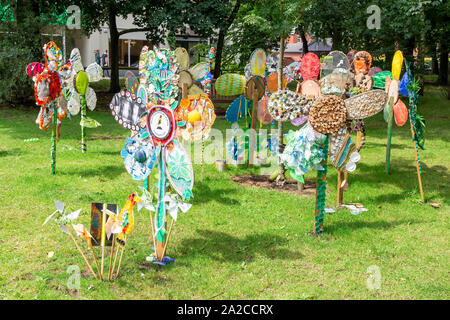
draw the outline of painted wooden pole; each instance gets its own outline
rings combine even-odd
[[[387,134],[386,156],[385,170],[386,174],[390,174],[390,165],[391,145],[392,134],[393,124],[393,98],[390,98],[389,103],[389,116]]]
[[[156,259],[162,262],[164,251],[164,245],[166,238],[165,228],[164,224],[165,224],[164,218],[166,209],[165,204],[162,200],[164,197],[166,190],[166,181],[163,162],[163,151],[160,152],[159,159],[159,189],[157,215],[156,224],[157,230],[154,232],[157,232],[156,237]]]
[[[256,127],[257,119],[258,97],[258,80],[254,82],[255,88],[253,89],[252,102],[253,102],[252,113],[251,127],[249,141],[249,157],[248,168],[251,168],[254,163],[254,151],[255,143]]]
[[[102,216],[102,220],[101,239],[102,254],[101,257],[101,277],[103,277],[104,265],[104,254],[105,250],[106,234],[105,226],[106,222],[106,214],[105,210],[107,209],[107,205],[105,202],[103,205]]]
[[[321,164],[324,170],[318,170],[317,178],[316,191],[315,217],[314,228],[314,233],[318,235],[323,233],[323,223],[325,211],[326,191],[327,166],[327,164],[329,139],[327,135],[323,148],[325,157]]]
[[[84,120],[86,117],[86,101],[85,96],[81,95],[80,94],[81,110],[81,123],[84,124]],[[81,125],[81,143],[82,153],[86,153],[87,149],[87,145],[85,139],[85,129],[84,125]]]
[[[52,129],[51,150],[51,174],[55,176],[56,170],[56,141],[57,121],[57,108],[56,101],[53,101],[52,104],[53,109],[52,124]]]
[[[100,272],[100,268],[97,258],[95,254],[95,252],[92,246],[93,245],[89,245],[89,247],[91,250],[94,260],[96,264],[97,270],[100,276],[100,279],[103,280],[102,276]]]
[[[412,122],[410,121],[411,128],[411,132],[413,140],[415,150],[416,166],[418,178],[420,193],[422,202],[425,202],[424,198],[424,194],[423,189],[421,177],[421,170],[418,153],[419,153],[419,151],[415,140],[414,139],[414,131]]]
[[[343,185],[344,185],[346,180],[345,175],[346,174],[342,171],[338,170],[337,189],[337,207],[341,206],[343,203],[343,192],[344,194]]]

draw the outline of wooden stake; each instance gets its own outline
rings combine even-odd
[[[363,136],[363,132],[359,131],[357,131],[357,141],[356,145],[358,149],[361,145]]]
[[[118,255],[120,248],[120,246],[116,246],[115,255],[115,256],[112,269],[111,274],[112,276],[114,273],[114,272],[117,260]]]
[[[300,194],[302,194],[304,189],[304,184],[299,181],[297,181],[297,186],[299,195]]]
[[[108,281],[112,280],[111,279],[111,277],[112,271],[111,273],[113,257],[114,253],[115,245],[115,234],[113,234],[113,238],[111,247],[110,258],[109,268],[108,275]]]
[[[187,99],[188,97],[188,88],[187,83],[182,83],[182,97],[183,99]]]
[[[107,204],[103,202],[102,219],[101,240],[102,253],[101,260],[101,277],[103,277],[104,265],[104,259],[105,245],[106,237],[105,230],[106,218],[106,214],[105,210],[107,209]]]
[[[387,135],[386,157],[385,170],[386,174],[390,174],[390,164],[391,144],[392,135],[393,119],[393,98],[390,98],[389,105],[390,110],[389,113],[389,117]]]
[[[422,183],[420,169],[419,164],[418,151],[417,147],[416,142],[414,139],[414,131],[412,122],[410,120],[411,130],[412,136],[415,150],[416,166],[418,178],[419,185],[421,197],[422,202],[425,202],[424,197],[424,195]]]
[[[152,216],[152,212],[150,210],[150,217],[152,229],[152,235],[153,247],[155,251],[155,257],[156,255],[156,239],[155,241],[156,236],[154,230],[153,220]]]
[[[96,274],[92,268],[86,257],[78,245],[70,230],[66,226],[66,230],[67,230],[69,235],[73,241],[76,247],[82,256],[87,265],[88,265],[89,269],[94,276],[96,280],[97,279],[98,279]]]
[[[257,78],[255,82],[255,86],[252,97],[253,106],[252,111],[252,117],[250,134],[249,141],[249,157],[248,168],[251,168],[254,162],[254,153],[255,139],[256,127],[257,119],[258,97],[258,80]]]
[[[162,258],[164,258],[168,242],[169,242],[169,240],[171,233],[172,228],[174,223],[174,221],[172,218],[171,223],[169,229],[169,231],[165,242],[163,251],[162,256]]]
[[[98,261],[96,257],[95,252],[92,246],[92,245],[88,247],[91,249],[92,254],[94,258],[94,260],[96,264],[97,269],[100,276],[100,278],[103,282],[103,278],[100,272],[100,269]]]
[[[342,185],[344,181],[345,183],[345,173],[342,171],[338,170],[337,190],[337,207],[339,207],[343,202],[343,193],[344,191]]]
[[[116,275],[116,277],[118,277],[120,270],[122,260],[125,247],[127,242],[125,241],[127,241],[127,237],[125,235],[124,238],[125,244],[122,248],[121,255],[119,260],[118,267]]]

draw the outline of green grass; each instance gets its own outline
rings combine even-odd
[[[346,202],[359,201],[370,211],[355,216],[345,210],[325,216],[325,236],[317,237],[309,235],[313,228],[314,199],[255,187],[245,188],[233,182],[230,177],[247,173],[245,169],[232,167],[220,174],[212,165],[195,166],[196,179],[192,209],[178,218],[166,254],[176,259],[173,265],[158,267],[144,261],[151,249],[148,211],[135,212],[135,227],[125,253],[120,278],[110,283],[102,283],[93,279],[70,239],[54,225],[41,227],[45,217],[54,211],[53,199],[59,199],[72,209],[82,208],[84,213],[79,220],[88,226],[90,205],[93,201],[124,204],[128,194],[138,190],[139,183],[131,179],[124,167],[120,154],[127,131],[120,127],[105,108],[87,115],[103,123],[101,127],[87,130],[89,136],[106,136],[110,139],[88,140],[88,154],[81,154],[79,116],[63,123],[62,137],[57,146],[57,176],[50,176],[50,132],[43,132],[33,123],[38,109],[0,109],[0,235],[0,299],[210,299],[449,299],[449,182],[448,161],[450,154],[448,122],[450,109],[444,94],[432,87],[428,88],[419,110],[427,120],[426,149],[420,153],[423,166],[423,182],[427,204],[420,203],[413,149],[408,124],[401,128],[394,127],[392,157],[392,175],[384,175],[386,126],[380,114],[367,121],[367,139],[358,168],[350,177],[350,187],[343,197]],[[76,294],[66,289],[68,267],[74,263],[82,269],[81,289]],[[368,266],[377,265],[381,271],[381,289],[372,291],[367,288]],[[334,206],[336,199],[336,169],[329,168],[327,206]],[[218,119],[215,126],[223,129],[230,126]],[[430,202],[441,203],[440,209],[431,208]],[[29,138],[40,138],[34,142],[23,142]],[[56,253],[51,259],[46,256],[51,251]],[[312,180],[315,174],[309,174],[307,179]]]

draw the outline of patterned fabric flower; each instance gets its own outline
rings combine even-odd
[[[286,136],[288,142],[283,153],[280,156],[281,161],[285,164],[286,168],[290,170],[291,176],[299,181],[303,182],[303,175],[311,170],[320,170],[322,169],[320,164],[326,156],[321,146],[324,142],[327,136],[314,131],[309,123],[297,131],[290,131]]]

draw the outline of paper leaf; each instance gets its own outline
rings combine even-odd
[[[53,217],[58,211],[58,210],[54,212],[46,218],[42,225],[44,225],[50,221],[55,219]]]
[[[78,209],[78,210],[71,213],[66,216],[66,218],[70,220],[74,220],[77,219],[81,211],[81,209]]]
[[[62,231],[67,234],[69,235],[69,233],[65,225],[60,225],[59,227],[61,230]]]
[[[64,203],[62,203],[62,202],[55,199],[54,202],[57,209],[60,213],[63,213],[64,209],[65,205],[64,207]]]

